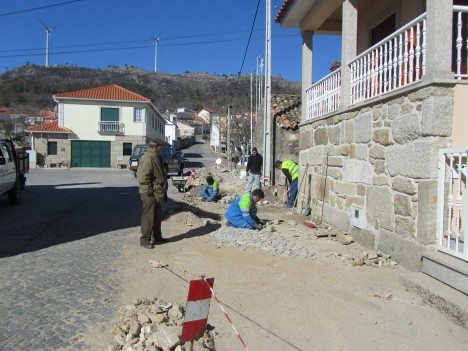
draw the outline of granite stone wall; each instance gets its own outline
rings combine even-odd
[[[334,115],[321,120],[303,124],[300,128],[299,141],[300,180],[306,170],[312,176],[311,189],[307,189],[307,181],[301,183],[298,204],[307,203],[307,194],[311,194],[310,200],[316,224],[322,222],[354,235],[368,245],[392,255],[409,268],[418,268],[419,258],[418,253],[428,245],[436,244],[436,226],[438,155],[439,148],[450,147],[452,128],[453,106],[453,88],[431,86],[415,91],[405,96],[394,98],[350,112]]]

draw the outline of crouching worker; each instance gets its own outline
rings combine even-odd
[[[217,199],[217,197],[219,190],[218,182],[211,176],[206,177],[205,185],[204,183],[203,188],[199,193],[199,195],[204,199],[208,201],[213,201]]]
[[[226,212],[225,217],[228,221],[227,225],[232,226],[238,228],[259,229],[263,229],[261,222],[257,216],[257,209],[256,204],[264,198],[264,192],[260,189],[256,189],[250,193],[244,193],[241,197],[236,199],[230,206]]]

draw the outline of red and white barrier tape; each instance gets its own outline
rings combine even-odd
[[[373,297],[381,298],[387,300],[391,300],[393,299],[393,295],[392,295],[391,291],[388,291],[387,295],[383,296],[384,295],[374,294]]]
[[[215,293],[210,283],[206,280],[205,275],[195,274],[185,270],[176,268],[178,271],[190,276],[195,277],[199,279],[203,279],[208,286],[212,294],[212,296],[218,304],[225,316],[228,321],[235,332],[238,338],[244,347],[246,351],[249,351],[243,339],[232,322],[231,318],[229,316],[222,305],[222,304]],[[168,263],[167,265],[159,261],[150,260],[149,263],[156,268],[164,268],[170,271]]]
[[[206,279],[205,276],[200,276],[200,278],[204,280],[210,289],[211,290],[212,296],[216,301],[223,312],[226,318],[235,332],[240,341],[246,350],[248,351],[247,345],[245,343],[241,336],[232,322],[232,321],[227,313],[223,307],[221,303],[213,290],[210,284]]]

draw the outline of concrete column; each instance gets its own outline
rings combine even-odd
[[[340,108],[345,108],[349,105],[351,88],[351,74],[350,69],[346,63],[356,57],[357,49],[357,37],[358,9],[358,0],[344,0],[342,7],[342,45],[341,68],[341,96],[340,101],[341,105]]]
[[[427,0],[426,7],[426,59],[426,73],[425,78],[433,80],[446,79],[454,78],[451,67],[452,57],[452,27],[453,5],[453,0]]]
[[[312,85],[312,65],[313,43],[313,31],[303,31],[302,34],[303,41],[302,50],[302,96],[301,98],[302,102],[301,121],[304,122],[307,118],[307,99],[305,91]]]

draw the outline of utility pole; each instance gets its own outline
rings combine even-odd
[[[250,76],[250,81],[251,79],[250,90],[251,101],[250,110],[250,152],[251,152],[253,145],[253,77],[251,73]]]
[[[230,170],[232,166],[231,163],[231,147],[230,125],[231,116],[230,115],[230,105],[228,105],[227,116],[227,151],[228,163],[228,167]]]
[[[271,145],[273,141],[271,135],[271,0],[266,0],[266,26],[265,49],[265,57],[266,61],[265,70],[265,83],[264,114],[264,162],[263,166],[264,174],[268,177],[270,177],[270,183],[273,184],[271,164],[272,165]]]

